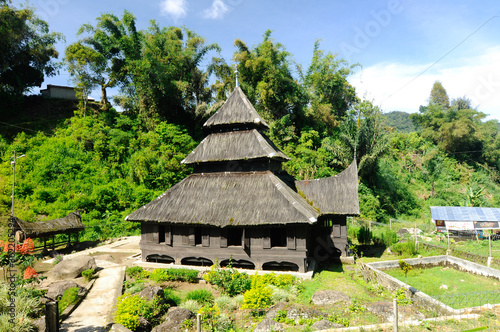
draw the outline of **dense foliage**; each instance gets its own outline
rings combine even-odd
[[[0,137],[0,220],[5,228],[10,206],[12,170],[9,162],[15,152],[27,155],[16,163],[16,216],[30,221],[57,218],[79,209],[87,227],[82,239],[94,240],[137,233],[139,225],[123,221],[127,214],[145,204],[190,174],[191,170],[180,162],[202,137],[201,125],[223,102],[235,86],[234,67],[216,55],[219,48],[216,44],[206,44],[203,38],[187,28],[163,27],[154,21],[148,30],[137,30],[134,15],[126,10],[121,18],[111,14],[100,15],[94,24],[84,24],[79,32],[80,41],[67,47],[65,62],[83,97],[88,87],[101,86],[102,103],[81,103],[71,117],[43,132],[24,129],[27,125],[16,121],[12,130]],[[384,222],[391,217],[409,219],[428,219],[430,205],[500,206],[500,139],[498,121],[485,121],[485,115],[472,107],[466,97],[450,99],[441,83],[437,82],[431,90],[430,103],[420,107],[419,113],[408,116],[396,114],[389,123],[381,109],[369,101],[360,99],[347,79],[357,69],[330,52],[321,50],[319,42],[314,45],[310,65],[303,71],[283,45],[273,40],[271,31],[266,31],[261,42],[249,48],[243,40],[236,40],[233,60],[239,72],[241,88],[270,126],[269,136],[291,159],[283,167],[299,180],[336,175],[356,160],[358,167],[361,217]],[[126,111],[118,114],[108,103],[106,92],[108,87],[118,87],[121,95],[116,99]],[[12,110],[20,114],[29,112],[29,107],[19,107]],[[34,111],[31,123],[39,121]]]

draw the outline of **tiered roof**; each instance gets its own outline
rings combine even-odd
[[[307,189],[317,188],[322,190],[332,182],[334,186],[326,190],[324,195],[316,195],[322,202],[312,206],[297,191],[293,181],[283,181],[285,174],[278,174],[270,170],[245,172],[239,171],[227,172],[228,168],[238,170],[238,167],[228,167],[229,163],[248,162],[255,160],[272,160],[280,163],[289,159],[286,155],[277,148],[262,132],[270,128],[259,115],[240,88],[236,88],[224,104],[204,125],[210,134],[182,161],[187,164],[198,164],[213,163],[217,165],[215,171],[208,173],[197,171],[148,204],[130,214],[126,219],[132,221],[163,222],[186,224],[199,224],[223,227],[228,226],[244,226],[301,223],[308,224],[315,223],[321,214],[355,214],[356,206],[359,214],[357,194],[357,180],[347,188],[342,188],[343,184],[352,180],[352,168],[348,168],[348,177],[341,176],[342,181],[334,180],[321,181],[321,185],[313,186],[305,185],[304,194],[309,198],[317,197]],[[346,195],[337,203],[329,203],[326,196],[331,194],[330,200],[339,200],[339,196]],[[351,210],[346,208],[350,199],[356,201],[350,205]]]

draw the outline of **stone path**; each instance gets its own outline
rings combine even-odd
[[[90,291],[85,298],[66,320],[63,321],[60,327],[60,332],[103,332],[107,330],[107,326],[112,322],[112,312],[115,305],[117,297],[121,295],[122,285],[126,266],[102,260],[96,260],[96,264],[101,269],[98,273],[98,277],[95,282]],[[138,237],[130,237],[130,238],[110,244],[68,255],[69,257],[96,252],[140,252],[138,245],[139,240]]]
[[[107,267],[99,272],[98,277],[89,293],[76,309],[61,325],[60,332],[96,332],[105,331],[107,326],[111,321],[111,311],[115,304],[116,299],[121,293],[121,288],[124,276],[125,266],[116,266],[114,267]]]

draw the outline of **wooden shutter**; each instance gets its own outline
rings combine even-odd
[[[287,249],[291,250],[295,250],[296,248],[296,244],[295,229],[293,228],[287,228]]]
[[[270,249],[271,247],[271,241],[270,234],[270,230],[264,230],[263,233],[263,248],[266,249]]]
[[[332,234],[334,238],[340,238],[341,236],[341,226],[338,224],[334,224],[333,227]]]
[[[210,234],[209,229],[202,229],[202,246],[205,247],[209,247],[210,245]]]
[[[227,237],[227,229],[221,229],[220,242],[220,247],[223,248],[227,248],[228,244]]]
[[[186,246],[189,245],[189,232],[188,234],[189,229],[185,227],[179,227],[180,229],[180,234],[182,234],[182,245]]]
[[[341,225],[341,234],[340,232],[341,237],[346,238],[347,236],[347,229],[346,225]]]
[[[152,226],[150,230],[152,233],[152,242],[154,243],[158,243],[159,241],[159,236],[158,232],[159,230],[159,226],[157,225],[152,225]]]
[[[196,242],[195,244],[195,231],[194,227],[189,227],[188,237],[189,241],[189,245],[191,246],[195,246]]]
[[[165,225],[165,244],[171,246],[172,244],[172,234],[171,225]]]

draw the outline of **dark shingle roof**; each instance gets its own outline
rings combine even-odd
[[[209,128],[220,126],[235,125],[251,125],[263,129],[270,129],[266,122],[262,119],[253,106],[239,87],[236,87],[233,92],[220,109],[205,122],[204,127]]]
[[[227,132],[213,133],[206,137],[182,162],[188,164],[207,162],[228,161],[264,158],[277,159],[283,161],[290,159],[282,152],[266,137],[260,134],[259,130],[253,129],[252,130],[234,131]]]
[[[27,237],[37,238],[38,237],[49,236],[57,234],[74,233],[84,229],[85,227],[81,220],[80,214],[74,212],[65,217],[51,220],[32,222],[24,221],[15,217],[14,216],[15,220],[19,226],[23,231]]]
[[[295,181],[296,186],[299,193],[303,194],[308,201],[312,201],[314,207],[318,208],[323,214],[349,215],[354,216],[360,214],[359,207],[358,189],[357,166],[355,160],[349,167],[342,172],[332,177],[311,180]]]
[[[320,213],[310,205],[296,192],[270,171],[263,172],[240,172],[193,174],[188,177],[151,202],[127,216],[126,220],[133,221],[166,222],[188,224],[202,224],[223,227],[231,225],[246,226],[273,224],[308,223],[315,223]]]

